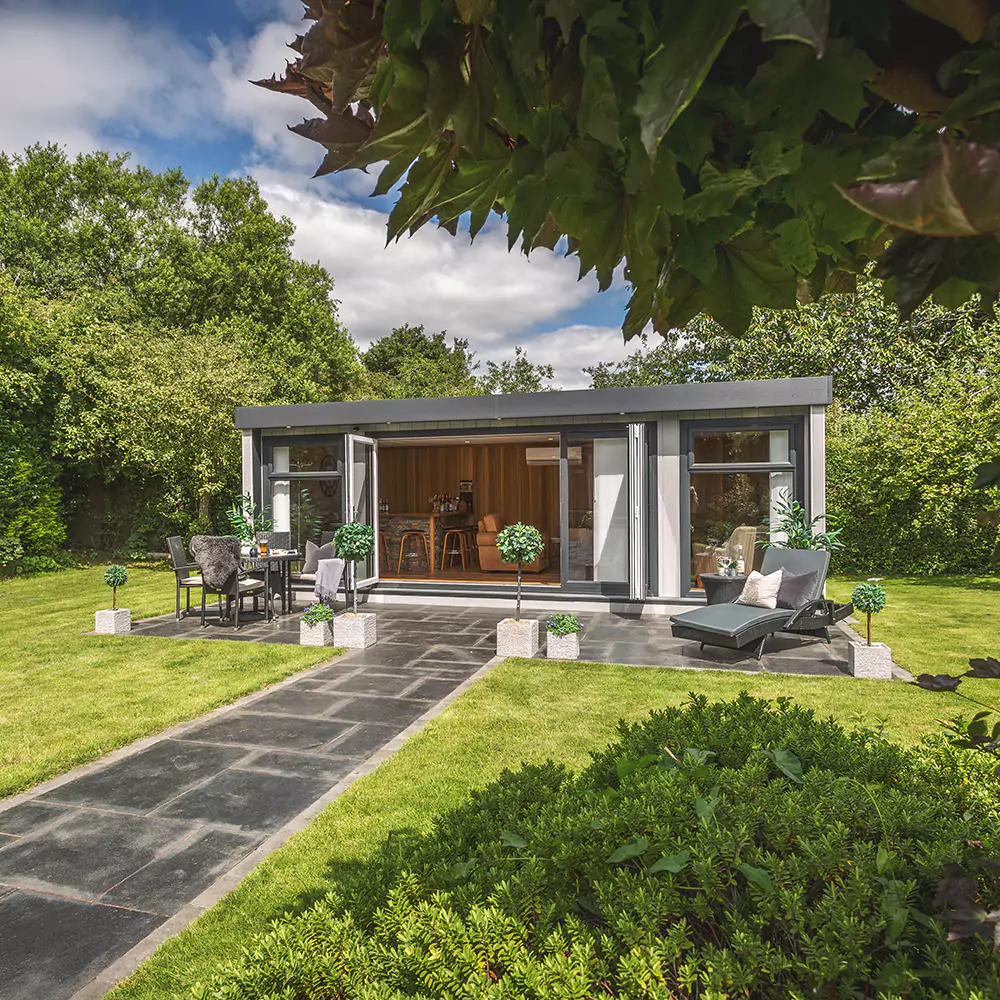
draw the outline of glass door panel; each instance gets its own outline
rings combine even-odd
[[[357,564],[357,586],[368,586],[377,582],[379,573],[378,560],[378,515],[376,499],[377,493],[377,454],[375,440],[357,435],[347,435],[348,503],[347,520],[371,525],[375,542],[372,554]]]
[[[568,557],[567,564],[568,582],[627,583],[629,568],[628,465],[628,440],[624,437],[598,437],[583,439],[570,439],[567,443],[567,463]]]

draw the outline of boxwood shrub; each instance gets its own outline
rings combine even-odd
[[[980,1000],[1000,996],[1000,963],[985,938],[949,942],[934,896],[947,865],[1000,849],[1000,818],[987,767],[938,740],[906,751],[871,730],[848,731],[784,700],[771,703],[744,695],[732,702],[709,703],[701,697],[620,728],[619,738],[578,775],[552,763],[508,772],[422,833],[393,837],[332,893],[279,920],[192,996],[204,1000],[321,1000],[599,998],[682,1000],[848,998]],[[1000,897],[1000,878],[985,869],[978,876],[983,900]]]

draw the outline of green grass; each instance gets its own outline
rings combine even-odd
[[[907,745],[936,730],[938,720],[969,709],[957,695],[929,693],[910,685],[839,678],[816,678],[705,672],[511,660],[495,669],[410,740],[394,756],[328,806],[315,822],[257,867],[240,886],[178,936],[170,940],[110,996],[114,1000],[168,1000],[233,957],[272,919],[305,905],[339,881],[350,879],[393,830],[427,829],[434,814],[460,803],[470,789],[486,784],[506,768],[550,758],[577,766],[588,761],[588,749],[608,744],[618,718],[638,719],[654,707],[682,703],[692,690],[714,698],[732,698],[743,689],[761,697],[789,696],[848,725],[861,719],[871,725],[884,717],[889,736]],[[892,586],[900,615],[907,596]],[[922,650],[919,637],[911,637],[905,649]],[[979,637],[995,647],[995,633]],[[988,682],[979,682],[978,694],[986,694]],[[975,615],[968,614],[968,629],[974,629]]]
[[[102,580],[103,566],[0,581],[0,608],[4,637],[0,657],[0,797],[6,796],[156,732],[230,702],[329,657],[332,651],[285,645],[139,637],[88,636],[83,633],[93,628],[95,610],[109,606],[111,593]],[[119,604],[130,608],[135,620],[174,609],[174,574],[161,570],[132,568],[127,586],[119,590]]]

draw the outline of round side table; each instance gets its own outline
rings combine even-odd
[[[716,573],[701,573],[700,577],[705,591],[707,604],[733,603],[739,596],[747,578],[746,574],[734,576],[726,576]]]

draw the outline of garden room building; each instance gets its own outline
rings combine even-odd
[[[509,597],[517,569],[501,561],[493,541],[502,526],[520,521],[537,526],[546,542],[544,554],[525,570],[525,595],[536,607],[644,605],[648,612],[704,599],[701,576],[740,558],[748,570],[758,564],[782,503],[797,499],[814,518],[825,511],[825,412],[832,399],[832,379],[817,377],[535,393],[243,407],[235,412],[243,443],[243,490],[268,511],[276,530],[290,531],[292,545],[301,551],[309,540],[321,545],[347,519],[371,523],[377,540],[374,554],[358,572],[369,601],[487,601]]]

